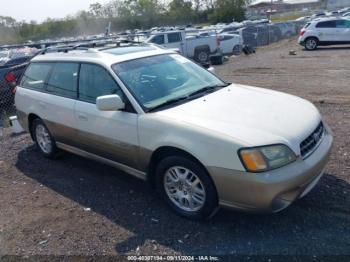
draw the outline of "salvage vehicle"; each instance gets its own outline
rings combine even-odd
[[[227,83],[209,71],[176,52],[155,46],[131,44],[127,46],[45,53],[33,58],[26,70],[16,90],[15,99],[18,120],[30,134],[42,155],[48,158],[54,158],[60,149],[113,166],[139,178],[150,181],[165,202],[178,214],[191,219],[203,219],[212,217],[220,206],[254,212],[279,212],[311,191],[322,176],[324,168],[329,158],[333,139],[330,129],[314,105],[305,100],[288,94],[256,87]]]
[[[209,34],[206,36],[186,36],[186,32],[184,30],[180,31],[174,31],[170,31],[162,32],[153,32],[151,36],[144,42],[151,43],[159,45],[165,47],[165,48],[178,49],[181,54],[187,57],[192,58],[196,61],[202,64],[207,63],[211,60],[214,61],[219,61],[218,64],[221,64],[223,60],[223,56],[222,52],[220,48],[219,41],[216,35]]]
[[[220,47],[223,53],[223,54],[228,55],[232,55],[230,54],[236,55],[240,55],[242,51],[243,45],[243,40],[241,36],[237,34],[232,34],[227,33],[223,34],[219,34],[218,37],[220,43]]]
[[[308,22],[301,30],[298,42],[300,45],[304,46],[306,50],[315,50],[319,46],[335,45],[350,44],[350,18],[344,17],[336,17],[331,18],[325,18]]]

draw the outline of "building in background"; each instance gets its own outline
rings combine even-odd
[[[271,0],[257,0],[248,5],[247,9],[247,13],[248,17],[261,16],[265,16],[270,13],[275,14],[289,12],[306,12],[312,10],[332,10],[336,9],[350,6],[350,0],[273,0],[271,4]]]

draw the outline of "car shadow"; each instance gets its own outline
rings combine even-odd
[[[350,184],[330,174],[326,174],[311,193],[280,213],[265,215],[248,214],[229,210],[221,210],[210,221],[196,222],[187,220],[174,214],[161,202],[149,184],[127,175],[111,167],[67,153],[60,157],[55,161],[44,159],[34,146],[30,146],[19,152],[16,167],[28,177],[64,196],[78,203],[107,218],[115,224],[133,233],[133,235],[115,246],[115,251],[121,254],[132,253],[147,242],[152,241],[177,252],[185,254],[214,254],[218,255],[229,254],[241,254],[245,255],[264,254],[270,255],[279,254],[299,254],[304,255],[321,254],[350,254],[349,246],[350,242]]]
[[[350,45],[346,46],[321,46],[317,47],[317,49],[312,51],[323,51],[338,50],[348,50],[350,49]],[[305,51],[310,52],[310,51],[303,49],[301,50]]]

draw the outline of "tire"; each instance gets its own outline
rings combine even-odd
[[[314,37],[309,37],[311,38],[307,38],[305,42],[305,49],[309,51],[311,51],[317,49],[318,45],[318,39]]]
[[[156,187],[162,198],[178,215],[194,220],[200,220],[212,217],[218,209],[218,199],[216,189],[206,170],[198,163],[188,158],[181,156],[170,156],[161,160],[156,169]],[[190,186],[190,182],[196,182],[195,185]]]
[[[235,45],[232,50],[232,54],[236,56],[240,55],[242,51],[242,49],[240,45]]]
[[[31,132],[32,132],[34,140],[39,150],[44,157],[49,158],[53,158],[55,157],[58,150],[55,141],[44,123],[41,119],[35,119],[32,124]]]
[[[212,65],[222,65],[224,62],[224,56],[222,55],[218,56],[215,56],[211,57],[211,61]]]
[[[202,63],[200,64],[206,63],[208,62],[210,57],[210,53],[208,49],[202,48],[203,49],[199,49],[195,51],[195,60],[200,63]]]

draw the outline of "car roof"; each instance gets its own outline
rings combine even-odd
[[[137,46],[119,47],[96,49],[91,48],[84,50],[70,50],[66,52],[53,52],[43,53],[38,55],[31,60],[33,62],[52,62],[59,61],[82,62],[91,62],[95,63],[102,64],[109,66],[113,64],[130,60],[146,57],[164,54],[173,54],[177,52],[168,49],[164,49],[155,45],[147,45],[145,46]]]

